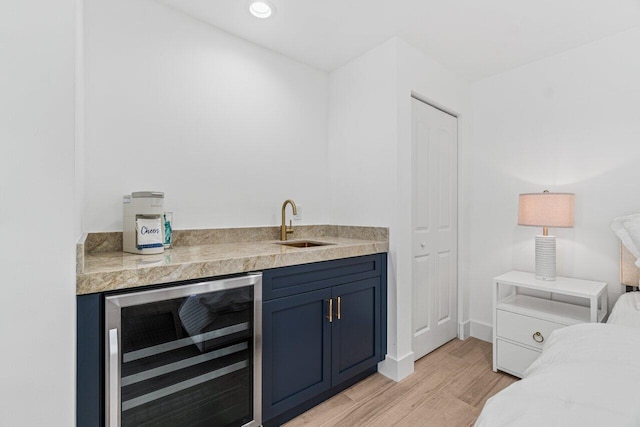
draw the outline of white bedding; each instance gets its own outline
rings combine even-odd
[[[476,423],[476,427],[517,426],[562,426],[640,426],[640,405],[638,401],[640,385],[640,329],[616,324],[589,324],[571,326],[554,331],[545,346],[542,354],[526,371],[523,379],[489,399]]]
[[[619,297],[608,319],[608,323],[640,328],[640,292],[630,292],[624,294]]]

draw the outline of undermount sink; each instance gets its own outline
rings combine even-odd
[[[304,240],[300,240],[296,241],[289,241],[279,242],[276,244],[287,246],[299,248],[304,248],[315,247],[320,246],[333,245],[333,243],[320,242],[316,241]]]

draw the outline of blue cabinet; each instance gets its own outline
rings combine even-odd
[[[77,295],[77,321],[76,330],[77,337],[76,358],[76,425],[84,427],[103,427],[105,418],[104,413],[104,339],[103,330],[104,308],[103,294]]]
[[[265,420],[300,404],[329,389],[331,385],[331,325],[326,318],[328,314],[327,302],[331,297],[331,289],[324,289],[270,301],[263,303],[263,376],[264,380],[263,393],[263,402],[269,402],[268,408],[263,406],[263,416]]]
[[[380,305],[380,278],[377,277],[332,288],[332,295],[336,305],[336,312],[331,324],[332,330],[332,386],[335,386],[377,364],[381,360],[380,333]]]
[[[266,425],[278,425],[343,389],[377,369],[377,363],[383,359],[386,348],[386,254],[373,255],[270,270],[263,272],[263,395],[263,419]]]

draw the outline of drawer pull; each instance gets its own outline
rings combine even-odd
[[[532,337],[534,341],[538,343],[542,343],[544,340],[544,339],[543,335],[539,332],[535,332]]]

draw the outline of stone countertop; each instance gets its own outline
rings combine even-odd
[[[247,272],[301,264],[388,252],[389,247],[387,233],[374,233],[376,240],[359,239],[351,232],[347,238],[330,235],[322,235],[316,238],[305,236],[304,240],[312,240],[332,244],[306,248],[298,248],[281,245],[279,240],[232,242],[216,244],[200,244],[185,246],[178,246],[156,255],[142,255],[130,254],[119,251],[84,253],[84,249],[78,250],[77,295],[87,294],[157,284]],[[371,233],[365,233],[361,237],[371,237]],[[293,241],[301,239],[289,239]]]

